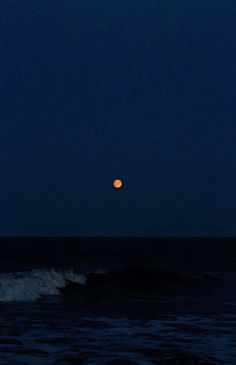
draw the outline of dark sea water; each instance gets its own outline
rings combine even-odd
[[[187,239],[89,238],[50,238],[1,239],[0,246],[0,364],[24,365],[75,364],[140,364],[144,365],[161,364],[222,364],[235,365],[236,358],[236,241],[232,239]]]

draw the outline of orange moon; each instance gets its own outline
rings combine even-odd
[[[115,179],[113,182],[113,187],[117,189],[121,188],[123,184],[121,180],[119,179]]]

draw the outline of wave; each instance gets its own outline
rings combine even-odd
[[[59,290],[64,297],[71,298],[80,297],[89,299],[123,297],[127,298],[129,297],[152,296],[175,295],[182,293],[197,291],[205,291],[209,289],[216,289],[226,281],[224,279],[209,273],[205,274],[200,277],[194,277],[189,275],[152,267],[130,266],[112,270],[110,272],[96,273],[89,273],[86,277],[86,285],[83,285],[69,281],[67,285]]]
[[[74,270],[66,271],[52,270],[34,270],[27,272],[0,274],[0,302],[13,301],[35,301],[46,296],[59,296],[69,299],[79,298],[86,299],[102,298],[102,299],[118,297],[128,298],[129,297],[159,295],[173,295],[190,290],[200,290],[217,287],[222,284],[225,280],[209,273],[200,277],[194,277],[151,267],[135,267],[129,266],[105,272],[106,271],[100,271],[89,273],[75,273]]]
[[[27,272],[17,273],[9,273],[0,275],[0,301],[4,302],[9,301],[35,301],[43,296],[56,295],[60,295],[60,289],[66,286],[70,282],[81,284],[86,284],[86,279],[85,275],[81,274],[75,274],[73,270],[63,272],[54,270],[55,269],[47,270],[42,270],[38,269]]]

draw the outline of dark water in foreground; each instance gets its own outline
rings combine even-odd
[[[174,239],[170,240],[150,239],[53,239],[49,240],[41,239],[1,240],[0,309],[0,364],[48,364],[111,364],[164,364],[225,364],[234,365],[236,361],[236,244],[233,240]]]

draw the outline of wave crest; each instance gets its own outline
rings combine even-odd
[[[16,273],[0,274],[0,301],[4,302],[7,301],[34,301],[45,295],[60,295],[60,291],[59,289],[63,288],[67,285],[68,281],[79,284],[86,284],[86,276],[83,274],[77,274],[72,270],[63,272],[52,269],[50,270],[44,270],[39,269],[28,272]]]

